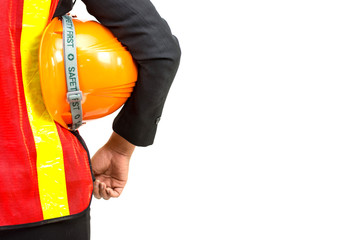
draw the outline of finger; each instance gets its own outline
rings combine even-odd
[[[106,184],[104,183],[100,183],[100,195],[103,199],[108,200],[110,199],[110,197],[107,191],[106,190]]]
[[[100,187],[99,186],[100,182],[101,181],[97,180],[94,182],[94,187],[93,194],[95,198],[100,199],[101,197],[99,191],[100,191]]]

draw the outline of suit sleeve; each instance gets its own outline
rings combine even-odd
[[[147,146],[152,144],[154,140],[158,123],[160,119],[166,98],[178,68],[180,60],[180,48],[177,39],[173,36],[169,27],[165,20],[161,18],[154,6],[149,0],[82,0],[86,5],[88,12],[96,18],[102,24],[111,30],[121,43],[127,46],[138,66],[138,80],[133,93],[121,110],[115,119],[113,125],[113,130],[133,144],[139,146]]]

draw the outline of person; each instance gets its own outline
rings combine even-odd
[[[40,11],[44,9],[40,4],[51,1],[48,10],[53,17],[62,16],[71,10],[74,3],[70,0],[39,1],[35,0],[6,0],[2,4],[2,14],[0,18],[0,42],[4,47],[0,54],[0,100],[4,103],[0,119],[0,148],[2,149],[0,167],[0,184],[4,187],[0,188],[0,240],[13,239],[90,239],[89,192],[99,199],[107,199],[119,197],[127,181],[130,158],[136,146],[148,146],[153,144],[157,128],[168,93],[179,66],[181,51],[177,38],[172,34],[168,25],[149,0],[83,0],[89,13],[95,17],[102,25],[106,26],[131,53],[138,67],[138,79],[133,93],[113,122],[113,132],[107,143],[95,153],[91,160],[93,175],[87,173],[91,164],[85,164],[89,156],[85,143],[77,131],[71,132],[57,125],[51,126],[50,121],[45,119],[41,106],[35,80],[36,75],[35,62],[36,44],[26,41],[33,35],[36,27],[26,31],[27,21],[34,22],[41,18]],[[58,179],[51,179],[52,175],[47,172],[53,165],[57,167],[52,170],[62,172]],[[67,198],[66,207],[62,204],[64,200],[63,194]],[[61,190],[59,181],[63,181],[65,187]],[[30,7],[40,12],[29,12]],[[59,186],[59,191],[49,185]],[[58,141],[54,148],[51,141]],[[54,152],[58,151],[60,145],[59,158]]]

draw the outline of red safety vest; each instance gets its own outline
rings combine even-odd
[[[88,154],[77,136],[54,122],[46,110],[41,95],[38,65],[38,58],[39,44],[42,32],[50,20],[58,3],[58,0],[2,0],[0,6],[0,102],[1,106],[0,117],[0,229],[5,228],[21,227],[25,224],[32,224],[47,221],[55,221],[68,218],[85,210],[89,207],[93,186]]]

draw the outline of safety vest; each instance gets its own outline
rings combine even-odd
[[[0,115],[0,229],[19,227],[69,218],[81,213],[88,208],[91,200],[93,183],[88,154],[77,132],[72,133],[54,122],[46,110],[42,100],[38,66],[38,58],[39,44],[42,33],[52,16],[59,0],[2,0],[0,8],[0,102],[1,106]]]

